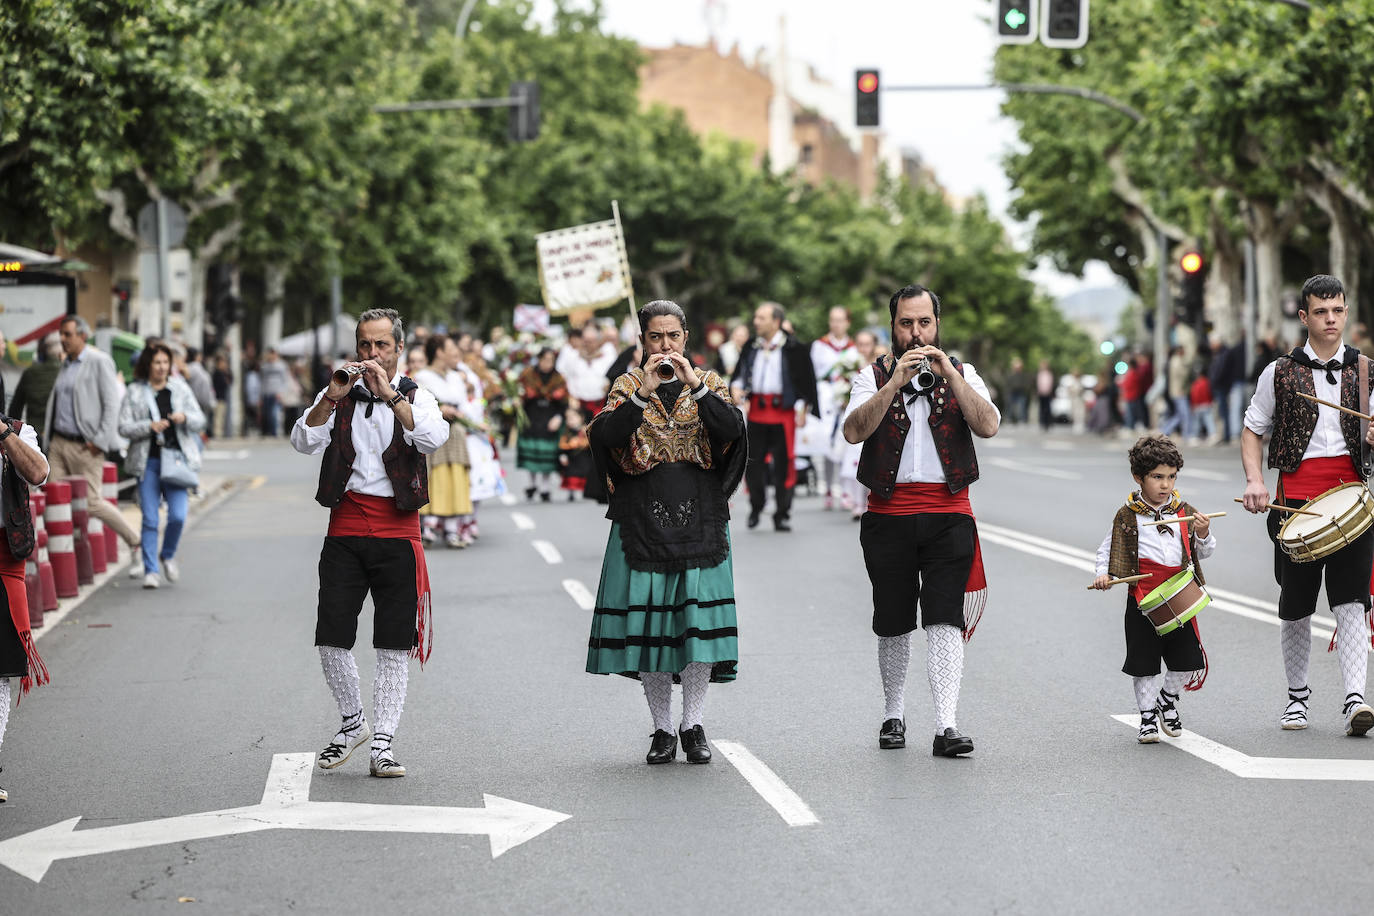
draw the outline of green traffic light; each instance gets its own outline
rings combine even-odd
[[[1024,12],[1016,8],[1012,8],[1004,15],[1004,21],[1011,29],[1018,30],[1027,22],[1028,18]]]
[[[1100,352],[1104,355],[1110,355],[1115,352],[1116,346],[1112,341],[1109,340],[1101,342],[1100,346]]]

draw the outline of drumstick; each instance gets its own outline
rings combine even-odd
[[[1190,521],[1200,517],[1208,519],[1218,517],[1224,517],[1228,513],[1224,512],[1204,513],[1200,513],[1159,520],[1150,522],[1153,524],[1166,524]]]
[[[1342,412],[1367,421],[1374,421],[1374,416],[1367,415],[1360,412],[1335,403],[1330,402],[1302,392],[1297,392],[1300,396],[1324,406],[1330,407]]]
[[[1285,512],[1294,513],[1317,517],[1325,517],[1320,513],[1302,509],[1275,504],[1271,502],[1264,505],[1263,508],[1273,509]],[[1243,503],[1243,498],[1234,498],[1233,501],[1239,503]]]
[[[1110,580],[1107,584],[1108,587],[1120,584],[1133,583],[1144,579],[1149,578],[1149,574],[1139,574]],[[1087,586],[1087,590],[1093,590],[1094,586]]]

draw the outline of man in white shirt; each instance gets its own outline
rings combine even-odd
[[[609,381],[606,377],[607,371],[617,355],[613,347],[605,347],[600,333],[591,321],[581,328],[571,330],[569,341],[559,354],[555,367],[567,383],[569,395],[572,399],[578,401],[588,418],[596,415],[604,407]]]
[[[371,737],[371,776],[396,778],[407,774],[390,747],[401,716],[408,679],[408,655],[426,661],[432,641],[429,583],[422,545],[418,509],[429,501],[425,456],[434,453],[450,436],[434,396],[397,372],[404,336],[401,318],[394,309],[372,309],[361,314],[356,332],[357,360],[340,371],[291,430],[291,443],[298,452],[309,455],[324,454],[316,500],[332,510],[319,564],[320,581],[315,640],[328,684],[338,705],[343,724],[316,761],[325,770],[343,765],[354,749]],[[363,715],[357,666],[351,650],[355,640],[358,616],[370,591],[374,607],[373,638],[377,659],[373,696],[373,732]]]
[[[850,319],[847,309],[837,306],[830,309],[828,316],[828,334],[811,343],[810,354],[816,380],[820,424],[805,428],[805,444],[798,443],[798,453],[812,456],[813,463],[819,456],[823,465],[822,486],[825,510],[832,509],[837,490],[836,475],[837,462],[832,453],[832,436],[838,419],[839,407],[836,401],[835,388],[839,378],[832,374],[842,362],[858,354],[849,335]]]
[[[1242,502],[1250,513],[1263,512],[1271,501],[1262,466],[1263,436],[1271,434],[1268,467],[1279,470],[1278,498],[1284,505],[1297,506],[1343,484],[1367,482],[1370,474],[1369,449],[1374,433],[1366,421],[1307,399],[1313,397],[1368,415],[1370,376],[1368,360],[1341,341],[1348,314],[1341,282],[1335,277],[1319,274],[1306,281],[1300,294],[1298,316],[1308,331],[1308,343],[1266,366],[1259,378],[1241,430],[1241,455],[1247,483]],[[1278,544],[1279,529],[1287,514],[1272,510],[1268,519],[1269,534],[1275,541],[1275,577],[1280,589],[1279,609],[1281,645],[1288,684],[1288,703],[1279,723],[1284,730],[1306,729],[1311,692],[1307,682],[1311,645],[1311,620],[1324,577],[1328,603],[1337,622],[1336,642],[1346,692],[1342,711],[1347,735],[1360,736],[1374,728],[1374,710],[1365,701],[1370,634],[1369,623],[1371,569],[1374,565],[1374,528],[1332,554],[1307,562],[1296,562]]]
[[[911,634],[920,621],[928,637],[927,668],[936,714],[933,755],[953,758],[973,751],[973,741],[957,730],[956,715],[963,669],[964,641],[971,636],[986,600],[986,587],[968,488],[979,476],[972,436],[988,438],[997,432],[1001,418],[974,366],[952,359],[939,347],[940,300],[934,292],[916,284],[900,288],[890,299],[893,352],[856,376],[842,429],[848,443],[863,443],[857,480],[870,489],[869,508],[862,518],[860,540],[873,590],[873,630],[879,638],[878,655],[886,702],[885,717],[878,736],[882,749],[905,748],[904,696]]]

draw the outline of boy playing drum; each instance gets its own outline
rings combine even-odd
[[[1139,487],[1115,514],[1110,532],[1097,550],[1095,589],[1108,589],[1112,579],[1144,573],[1148,578],[1129,584],[1125,612],[1126,659],[1121,670],[1132,677],[1141,719],[1137,741],[1143,744],[1159,742],[1159,729],[1176,738],[1182,729],[1178,706],[1180,689],[1199,690],[1206,676],[1207,663],[1195,618],[1161,636],[1141,611],[1140,604],[1154,590],[1189,566],[1198,585],[1204,582],[1198,561],[1213,554],[1216,542],[1210,531],[1210,520],[1179,499],[1175,484],[1184,460],[1176,445],[1164,436],[1149,436],[1140,438],[1128,453],[1132,475]],[[1192,521],[1160,523],[1168,519],[1196,515]],[[1161,687],[1159,680],[1161,658],[1166,668]]]

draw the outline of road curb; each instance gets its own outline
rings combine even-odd
[[[53,631],[77,608],[88,598],[96,593],[112,580],[127,574],[127,570],[134,562],[141,562],[141,558],[136,551],[130,550],[122,560],[109,564],[106,572],[95,576],[92,584],[81,588],[80,594],[73,598],[60,600],[58,610],[45,613],[43,627],[34,630],[35,643]],[[246,487],[254,478],[243,476],[225,478],[212,492],[194,503],[188,514],[184,532],[192,530],[203,516]]]

